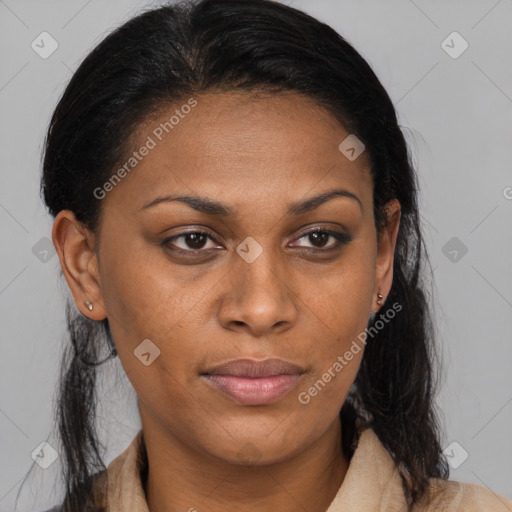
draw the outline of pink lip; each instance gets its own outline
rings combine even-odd
[[[272,403],[276,401],[294,388],[301,377],[300,373],[292,375],[277,375],[269,377],[251,378],[253,377],[241,377],[229,375],[203,375],[216,388],[237,402],[244,405],[260,405]]]
[[[208,370],[201,374],[211,385],[237,402],[246,405],[261,405],[275,402],[294,388],[305,371],[302,367],[280,359],[273,358],[260,361],[245,359],[233,360]]]

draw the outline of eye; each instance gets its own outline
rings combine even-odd
[[[312,245],[313,249],[325,250],[325,251],[338,248],[349,243],[352,239],[351,235],[348,234],[327,229],[316,228],[302,235],[298,240],[307,239]],[[333,239],[335,243],[328,244],[329,239]],[[309,247],[307,246],[298,246],[301,247]]]
[[[216,243],[212,236],[205,232],[197,231],[190,231],[168,238],[163,241],[163,246],[168,246],[172,249],[179,252],[187,253],[206,252],[216,247],[204,247],[208,239]],[[175,242],[181,239],[182,246],[175,243]],[[177,249],[173,249],[173,246],[178,248]]]
[[[205,253],[218,249],[218,245],[210,247],[206,247],[209,240],[216,244],[216,240],[209,233],[201,231],[189,231],[165,239],[161,244],[176,252],[192,255],[196,254]],[[306,239],[313,245],[309,246],[312,250],[326,251],[336,249],[343,245],[347,244],[352,240],[352,236],[343,232],[339,232],[327,229],[316,228],[300,236],[299,240]],[[299,245],[295,247],[304,247],[308,248],[308,246]],[[181,246],[176,242],[180,240]],[[329,240],[335,242],[329,244]]]

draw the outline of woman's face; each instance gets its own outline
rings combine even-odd
[[[387,295],[391,286],[393,253],[399,217],[399,203],[390,202],[389,225],[377,243],[373,206],[372,181],[365,152],[353,160],[351,151],[343,153],[338,146],[350,134],[327,112],[299,94],[254,97],[249,94],[214,93],[200,95],[167,108],[138,127],[132,155],[137,162],[115,186],[105,193],[97,253],[83,249],[74,272],[64,271],[79,308],[95,321],[108,317],[120,360],[137,394],[144,428],[157,430],[197,451],[237,464],[250,460],[259,464],[283,461],[314,443],[337,421],[339,412],[358,371],[363,350],[350,349],[366,327],[371,311],[378,311],[376,292]],[[288,376],[262,378],[258,388],[255,377],[213,377],[207,373],[217,366],[241,358],[259,361],[275,357],[297,366]],[[82,306],[85,299],[94,303],[93,313]],[[226,386],[232,392],[220,390],[215,384]],[[59,227],[55,227],[54,240],[59,239]],[[90,249],[94,236],[89,232]]]

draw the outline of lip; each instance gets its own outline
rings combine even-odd
[[[302,367],[280,359],[273,358],[260,361],[245,359],[233,360],[215,367],[201,374],[201,377],[214,387],[238,403],[245,405],[263,405],[275,402],[292,390],[296,385],[305,371]]]

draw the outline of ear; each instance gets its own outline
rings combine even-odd
[[[101,288],[97,256],[95,249],[95,234],[83,226],[81,222],[77,221],[73,212],[69,210],[62,210],[55,218],[52,231],[52,238],[65,278],[73,296],[77,307],[85,316],[97,321],[103,320],[106,316]],[[91,312],[85,304],[86,300],[93,304],[93,308]]]
[[[400,221],[401,211],[400,203],[395,198],[385,205],[386,217],[386,223],[381,232],[379,237],[377,251],[377,259],[375,273],[375,281],[374,302],[372,311],[377,312],[381,307],[391,289],[393,278],[393,270],[394,254]],[[383,295],[382,303],[377,305],[377,294],[379,293]]]

